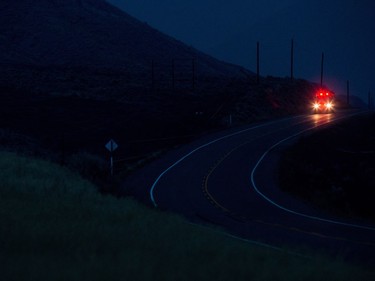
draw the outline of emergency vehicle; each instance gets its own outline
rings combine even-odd
[[[332,92],[328,90],[323,90],[321,89],[316,93],[315,98],[313,104],[313,109],[314,113],[329,113],[334,112],[334,102],[335,94]]]

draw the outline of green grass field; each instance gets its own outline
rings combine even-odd
[[[8,280],[139,280],[307,280],[375,280],[375,271],[346,263],[326,257],[315,255],[311,258],[304,258],[234,239],[217,231],[188,224],[180,217],[147,208],[130,199],[118,199],[98,194],[96,187],[70,171],[52,163],[23,157],[7,152],[0,152],[0,280]]]

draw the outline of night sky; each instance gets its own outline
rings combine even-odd
[[[292,37],[295,43],[295,77],[320,82],[320,66],[321,52],[325,54],[325,72],[324,83],[338,94],[346,94],[346,81],[350,80],[351,93],[360,96],[366,101],[369,90],[375,95],[375,55],[375,2],[371,0],[266,0],[258,1],[242,0],[108,0],[131,15],[161,31],[220,59],[244,66],[255,72],[256,66],[256,42],[261,41],[261,75],[268,75],[285,77],[290,75],[290,47]]]

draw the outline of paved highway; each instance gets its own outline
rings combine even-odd
[[[356,113],[339,112],[334,114],[303,115],[251,125],[214,134],[173,151],[131,176],[123,185],[137,198],[158,208],[183,214],[193,221],[217,225],[236,236],[278,247],[313,248],[326,253],[343,256],[349,259],[370,262],[375,259],[375,226],[361,221],[355,221],[331,216],[279,190],[277,186],[277,166],[280,153],[284,147],[291,144],[303,134],[307,134],[345,118],[349,118]]]

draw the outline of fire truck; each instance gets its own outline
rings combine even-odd
[[[335,94],[331,91],[323,89],[321,89],[316,93],[315,98],[313,104],[313,109],[314,113],[329,113],[334,112],[334,102]]]

